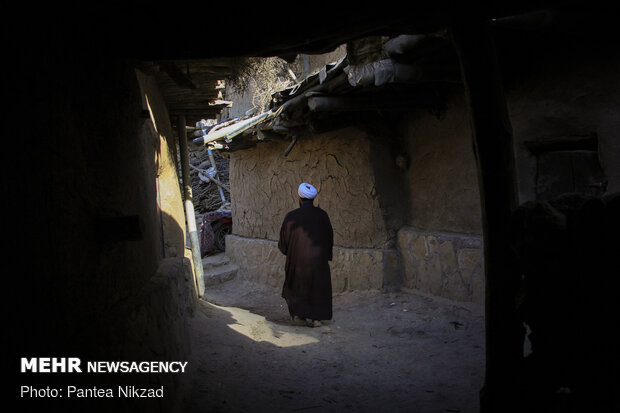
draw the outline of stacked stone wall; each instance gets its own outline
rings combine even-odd
[[[401,257],[403,280],[403,285],[408,288],[458,301],[472,301],[478,303],[484,303],[483,241],[481,236],[423,231],[410,227],[404,227],[398,233],[398,246]]]
[[[333,250],[333,259],[330,263],[333,294],[349,291],[379,289],[389,290],[398,288],[400,270],[397,250],[347,248],[335,246]],[[232,235],[227,237],[226,244],[226,255],[239,266],[237,276],[247,280],[275,287],[282,287],[284,279],[285,256],[279,251],[276,241],[246,238]]]

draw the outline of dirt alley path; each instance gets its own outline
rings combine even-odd
[[[410,412],[418,413],[443,412],[475,413],[479,411],[479,394],[484,378],[484,310],[482,305],[457,302],[409,291],[386,293],[378,291],[351,292],[334,295],[334,318],[321,327],[311,328],[291,322],[279,289],[235,279],[207,290],[191,323],[192,337],[188,392],[184,401],[184,411],[223,412]]]

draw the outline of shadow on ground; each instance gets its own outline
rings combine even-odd
[[[183,411],[236,412],[310,411],[325,412],[478,412],[479,408],[478,394],[483,383],[484,369],[484,319],[482,306],[469,303],[460,303],[410,292],[386,293],[374,291],[344,293],[334,297],[334,318],[321,327],[312,328],[292,323],[278,289],[239,280],[234,280],[209,289],[200,301],[196,315],[192,320],[192,355],[184,389]]]

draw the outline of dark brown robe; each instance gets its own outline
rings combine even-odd
[[[333,230],[327,212],[307,202],[301,207],[290,212],[285,217],[281,228],[278,246],[281,252],[286,255],[285,274],[285,279],[282,291],[282,296],[287,302],[290,315],[315,320],[328,320],[332,318],[332,291],[330,267],[328,261],[332,260],[333,236]]]

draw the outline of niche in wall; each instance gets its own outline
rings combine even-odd
[[[548,200],[564,193],[578,193],[596,196],[606,191],[607,182],[604,172],[601,167],[598,154],[598,139],[596,133],[583,136],[565,136],[549,139],[544,139],[526,142],[525,145],[529,151],[536,159],[535,184],[536,200]]]

